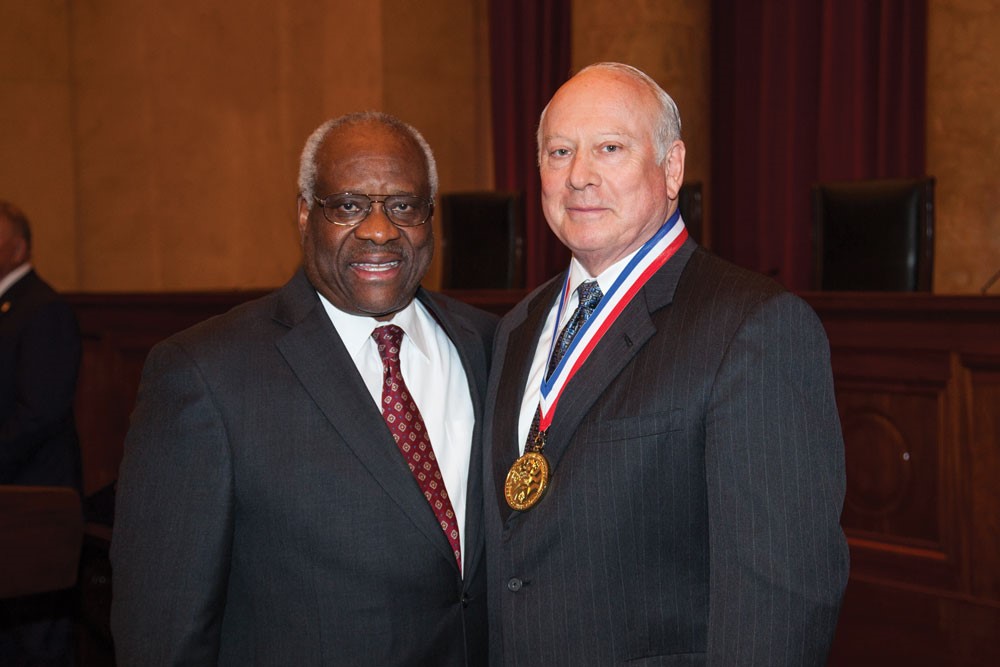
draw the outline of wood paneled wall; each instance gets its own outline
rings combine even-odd
[[[83,353],[75,403],[75,414],[83,457],[84,497],[95,493],[116,480],[131,412],[135,404],[142,368],[149,350],[158,342],[179,331],[227,310],[262,293],[258,292],[217,292],[213,293],[190,293],[68,294],[67,298],[77,314],[81,332]]]
[[[851,546],[851,576],[831,665],[1000,665],[1000,461],[1000,297],[939,297],[917,294],[875,294],[819,293],[806,296],[827,327],[846,450],[848,489],[842,521]]]

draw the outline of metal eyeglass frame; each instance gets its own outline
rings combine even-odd
[[[347,192],[331,193],[325,199],[312,195],[315,202],[320,205],[325,219],[332,224],[344,227],[353,227],[361,224],[370,216],[375,204],[381,204],[386,217],[394,226],[408,228],[421,226],[433,217],[434,203],[432,199],[411,195],[366,194]],[[326,200],[332,197],[346,195],[357,197],[365,197],[369,202],[363,217],[355,222],[344,222],[331,219],[325,204]],[[412,224],[402,224],[395,220],[390,210],[385,207],[385,200],[395,197],[406,197],[420,200],[428,204],[428,214],[422,221]]]

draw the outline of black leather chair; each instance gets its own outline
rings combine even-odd
[[[518,289],[524,287],[524,221],[523,196],[518,192],[476,191],[441,194],[442,249],[442,287],[446,289]]]
[[[813,287],[818,290],[899,291],[931,291],[933,271],[934,178],[927,177],[918,179],[877,180],[822,183],[812,188],[814,271]]]

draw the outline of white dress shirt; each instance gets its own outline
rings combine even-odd
[[[550,350],[557,335],[568,322],[579,303],[579,298],[576,290],[581,283],[590,280],[596,280],[603,293],[607,294],[621,273],[639,249],[636,250],[609,267],[597,277],[591,276],[575,258],[571,259],[569,271],[569,283],[570,295],[560,315],[559,312],[559,294],[555,299],[541,332],[530,369],[519,415],[518,442],[519,452],[523,454],[531,424],[539,404],[542,383],[545,371],[548,366]],[[553,420],[558,420],[558,405]],[[557,328],[555,324],[557,314],[560,317]]]
[[[389,321],[383,322],[370,317],[350,314],[338,309],[320,294],[321,302],[363,379],[376,405],[381,409],[383,366],[372,332],[379,326],[394,324],[404,331],[400,354],[400,364],[404,380],[421,413],[459,526],[460,545],[464,568],[466,502],[472,439],[475,420],[467,376],[455,346],[424,305],[415,299]]]

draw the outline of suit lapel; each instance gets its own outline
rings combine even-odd
[[[491,442],[488,443],[492,474],[491,480],[501,515],[505,520],[512,512],[504,497],[504,486],[507,473],[519,454],[518,425],[527,378],[541,332],[551,307],[562,285],[564,275],[560,275],[541,288],[507,316],[510,324],[507,340],[495,343],[507,351],[501,368],[493,371],[502,373],[498,383],[499,389],[495,400]]]
[[[547,434],[544,453],[554,474],[557,474],[558,465],[581,421],[610,383],[617,377],[655,332],[643,292],[641,290],[633,299],[602,338],[591,355],[568,384],[559,400],[553,420]]]
[[[558,466],[581,422],[601,395],[657,331],[651,315],[671,303],[682,271],[698,244],[689,239],[685,241],[672,258],[654,274],[626,307],[598,344],[591,355],[568,384],[559,400],[553,420],[548,432],[544,452],[554,476],[558,474]],[[518,414],[527,374],[542,327],[557,290],[562,285],[561,278],[529,305],[525,319],[512,329],[506,348],[516,350],[504,368],[501,387],[519,387],[516,397],[498,400],[496,424],[512,425],[516,434]],[[502,516],[506,517],[510,511],[503,497],[503,480],[516,453],[507,451],[500,456],[494,453],[494,465],[498,483],[498,493]],[[501,391],[501,397],[516,393]],[[506,403],[512,400],[517,401],[513,406]]]
[[[558,405],[546,442],[545,453],[554,472],[582,420],[603,392],[641,350],[645,344],[656,332],[651,314],[671,304],[681,273],[697,244],[689,239],[685,241],[671,259],[652,276],[626,307],[598,344],[594,351],[565,389]]]
[[[351,450],[385,492],[443,554],[454,562],[449,545],[405,463],[349,354],[325,312],[312,287],[301,272],[282,290],[274,318],[291,328],[275,345],[310,396],[339,434],[343,444]]]

